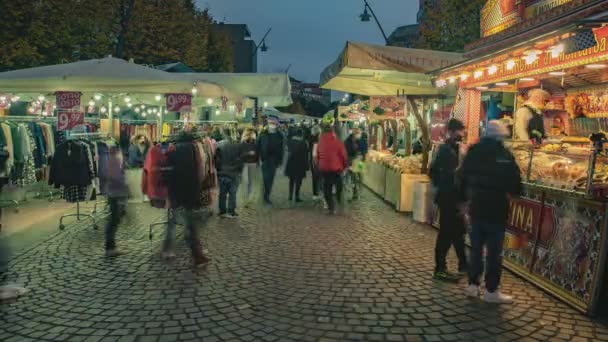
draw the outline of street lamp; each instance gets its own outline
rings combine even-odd
[[[265,40],[269,34],[271,32],[272,28],[269,28],[261,40],[259,44],[256,44],[254,53],[253,53],[252,57],[255,57],[257,54],[258,50],[261,50],[262,52],[266,52],[270,49],[269,48],[266,44]]]
[[[389,45],[389,41],[388,38],[375,13],[370,5],[367,0],[364,0],[364,12],[359,16],[362,22],[369,22],[372,16],[373,16],[374,19],[380,30],[385,41],[386,45]],[[371,12],[371,17],[370,15]]]

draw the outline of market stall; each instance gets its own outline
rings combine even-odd
[[[470,45],[467,54],[471,59],[438,72],[435,84],[440,88],[458,87],[460,101],[455,104],[455,114],[467,124],[468,142],[473,144],[482,133],[488,119],[504,120],[513,129],[513,141],[508,143],[520,167],[525,186],[524,196],[511,200],[506,234],[504,263],[510,269],[585,313],[593,315],[600,309],[599,303],[608,299],[606,264],[608,249],[608,226],[606,206],[608,179],[606,134],[608,111],[608,18],[604,13],[608,8],[606,1],[577,1],[551,7],[541,16],[526,17],[508,27],[501,25],[502,17],[483,16],[499,5],[491,0],[482,11],[482,27],[488,31],[481,40]],[[497,99],[511,109],[498,114],[490,102]],[[518,8],[502,8],[505,17]]]
[[[325,69],[321,75],[321,87],[370,97],[348,106],[340,107],[338,120],[355,122],[359,121],[367,128],[370,150],[363,179],[365,185],[400,211],[412,212],[412,190],[414,182],[426,181],[425,171],[428,159],[427,151],[417,156],[411,156],[412,133],[416,131],[429,143],[428,112],[439,105],[433,100],[445,98],[446,90],[435,88],[426,72],[462,61],[462,54],[372,45],[360,43],[348,42],[336,61]]]

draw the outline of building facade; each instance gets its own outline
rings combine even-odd
[[[253,73],[257,72],[257,56],[255,43],[251,38],[251,34],[247,25],[245,24],[231,24],[219,23],[214,25],[214,29],[224,33],[229,36],[232,48],[233,64],[233,70],[237,73]]]

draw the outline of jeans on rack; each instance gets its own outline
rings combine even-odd
[[[164,253],[173,251],[175,244],[176,225],[179,218],[184,227],[184,239],[187,245],[191,250],[193,258],[197,259],[203,255],[202,250],[202,244],[200,238],[199,239],[198,226],[202,220],[196,217],[196,213],[190,209],[170,209],[168,216],[168,223],[162,248]]]
[[[125,208],[127,200],[127,198],[123,197],[109,197],[108,202],[110,209],[110,215],[107,223],[105,227],[105,250],[112,250],[116,248],[115,238],[119,223],[125,212]]]

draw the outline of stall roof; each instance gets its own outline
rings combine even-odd
[[[265,102],[269,106],[287,106],[292,103],[291,94],[291,85],[287,74],[279,73],[271,73],[267,74],[259,73],[182,73],[177,76],[192,82],[208,82],[220,85],[241,95],[253,98],[258,98],[260,106]]]
[[[83,92],[156,94],[177,93],[190,93],[193,86],[192,82],[188,82],[174,74],[139,65],[115,58],[110,57],[106,58],[31,68],[0,73],[0,91],[16,93],[49,93],[59,91],[76,91]],[[212,97],[217,97],[233,95],[224,88],[216,84],[205,82],[199,82],[197,86],[199,93]]]
[[[430,76],[425,74],[433,70],[446,67],[464,60],[462,54],[446,52],[395,47],[372,45],[361,43],[347,42],[346,46],[336,61],[330,65],[322,72],[320,82],[322,88],[369,96],[380,95],[394,95],[401,93],[412,95],[433,95],[440,93],[432,84]]]

